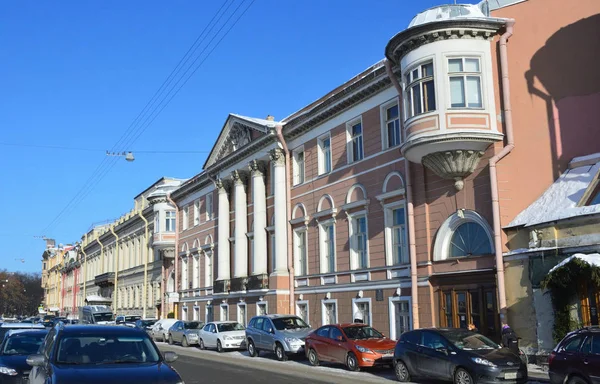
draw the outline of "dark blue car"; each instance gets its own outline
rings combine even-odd
[[[37,352],[44,339],[48,332],[46,329],[36,330],[31,330],[15,329],[7,332],[0,346],[0,384],[19,384],[26,381],[31,368],[26,362],[27,356]]]

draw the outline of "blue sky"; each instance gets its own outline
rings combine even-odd
[[[103,152],[112,148],[221,6],[224,0],[202,1],[111,0],[38,2],[30,1],[4,1],[0,5],[0,101],[0,199],[5,207],[0,226],[0,240],[3,244],[0,267],[11,270],[40,271],[44,241],[33,237],[45,235],[65,244],[77,241],[95,223],[116,218],[133,207],[133,197],[163,176],[187,178],[199,172],[229,112],[263,118],[269,114],[281,119],[318,98],[382,58],[385,45],[390,37],[407,26],[413,16],[422,10],[446,2],[437,0],[256,0],[245,14],[172,101],[133,144],[116,150],[167,151],[196,151],[204,153],[173,154],[139,153],[131,164],[120,158],[102,178],[97,178],[83,200],[62,215],[54,225],[48,226],[76,195],[106,156]],[[245,1],[228,26],[251,1]],[[231,13],[242,0],[235,0],[227,15]],[[37,147],[50,146],[77,148],[82,150]]]

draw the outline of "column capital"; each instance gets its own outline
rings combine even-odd
[[[252,176],[255,177],[260,177],[265,175],[266,171],[266,166],[264,161],[257,160],[253,160],[251,161],[250,161],[248,166]]]
[[[231,180],[227,179],[220,178],[215,181],[215,185],[219,192],[220,193],[224,192],[228,192],[231,187],[232,183]]]
[[[235,185],[242,184],[242,185],[246,184],[248,177],[248,175],[246,171],[240,170],[235,170],[231,172],[234,186]]]
[[[270,154],[270,158],[272,162],[273,162],[275,166],[284,166],[285,164],[285,156],[283,150],[279,148],[274,148],[276,149],[271,150],[269,154]]]

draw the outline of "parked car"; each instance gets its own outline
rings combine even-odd
[[[168,318],[166,319],[161,319],[156,322],[152,327],[150,331],[150,337],[155,341],[159,341],[166,342],[168,339],[168,332],[171,326],[179,320],[175,319]]]
[[[10,323],[7,322],[0,324],[0,341],[1,343],[5,335],[9,330],[24,329],[29,329],[27,330],[36,329],[45,329],[45,328],[42,324],[24,323]]]
[[[321,361],[344,363],[350,371],[358,371],[362,367],[369,367],[393,364],[393,358],[396,341],[389,339],[373,328],[365,324],[342,324],[340,325],[326,325],[309,334],[305,340],[305,347],[306,355],[311,365],[318,366]]]
[[[61,323],[50,331],[40,348],[43,354],[34,354],[27,357],[27,362],[32,368],[29,375],[29,384],[85,383],[90,384],[110,383],[115,384],[150,383],[178,384],[182,382],[181,376],[168,364],[176,360],[177,356],[174,352],[165,352],[164,357],[145,332],[136,328],[101,325],[94,326],[84,325],[65,326]]]
[[[140,319],[141,319],[141,316],[137,315],[120,315],[115,318],[115,323],[118,325],[123,325],[131,327],[135,327],[135,322]]]
[[[549,357],[549,373],[551,384],[596,384],[600,383],[600,328],[587,327],[570,333],[563,338],[557,345],[551,353]]]
[[[194,321],[177,321],[169,330],[169,335],[168,340],[169,344],[180,343],[183,347],[187,347],[191,345],[199,344],[199,335],[204,325],[204,322]]]
[[[33,353],[37,353],[39,348],[48,332],[45,328],[40,329],[23,329],[9,330],[6,334],[4,339],[0,344],[0,383],[17,383],[26,382],[31,368],[26,362],[27,356]]]
[[[151,330],[153,325],[159,320],[155,319],[140,319],[135,321],[135,327],[144,329],[145,330],[150,334],[150,330]]]
[[[253,317],[249,323],[246,332],[246,338],[247,348],[250,356],[254,357],[259,355],[260,351],[266,351],[275,352],[277,359],[281,361],[287,360],[289,354],[304,354],[305,337],[312,331],[311,327],[303,321],[300,317],[291,315],[282,315],[272,314]]]
[[[516,355],[507,348],[503,348],[483,335],[464,329],[448,328],[442,329],[432,328],[410,331],[402,334],[396,346],[394,354],[394,365],[396,377],[399,381],[406,382],[416,377],[431,379],[447,380],[462,384],[469,384],[485,382],[525,383],[528,377],[527,366],[520,356]]]
[[[233,321],[216,321],[207,323],[200,332],[199,337],[199,345],[200,349],[212,348],[216,348],[218,352],[222,353],[227,349],[240,349],[245,337],[245,327],[237,322]]]

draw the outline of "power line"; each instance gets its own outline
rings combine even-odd
[[[66,147],[65,146],[47,145],[28,144],[18,143],[12,143],[0,142],[0,145],[28,148],[51,149],[56,149],[68,151],[79,151],[98,152],[102,152],[106,153],[106,150],[95,148]],[[163,153],[175,154],[182,153],[209,153],[210,151],[205,150],[201,151],[185,150],[168,151],[160,150],[132,150],[128,152],[156,154]]]
[[[134,143],[139,137],[152,123],[193,75],[207,59],[253,4],[256,0],[252,0],[251,2],[238,17],[225,33],[217,42],[202,61],[201,61],[183,83],[153,117],[148,123],[148,119],[164,101],[181,80],[200,57],[229,21],[241,6],[243,1],[238,6],[209,42],[207,46],[192,63],[159,104],[154,109],[138,129],[139,132],[132,138],[127,142]],[[85,198],[102,179],[114,166],[117,160],[116,158],[110,158],[107,162],[105,158],[99,165],[81,189],[67,205],[47,227],[44,231],[45,232],[55,224],[61,216],[67,212],[67,209],[75,206]],[[157,94],[161,95],[164,92],[163,85],[171,83],[174,78],[169,79],[173,71],[168,78],[163,84],[128,128],[122,138],[113,146],[113,150],[128,136],[136,130],[130,131],[133,126],[138,124],[141,117],[149,105],[151,105]],[[224,5],[222,5],[201,34],[201,36],[211,23],[220,12]],[[217,18],[221,19],[229,7],[229,5],[223,14]],[[211,27],[210,32],[219,21],[218,21]],[[189,58],[183,62],[185,66]],[[185,56],[192,50],[188,49]],[[193,45],[200,39],[198,37]],[[175,74],[179,73],[180,69],[175,72]],[[202,40],[206,40],[206,35]],[[193,52],[197,49],[196,47]]]

